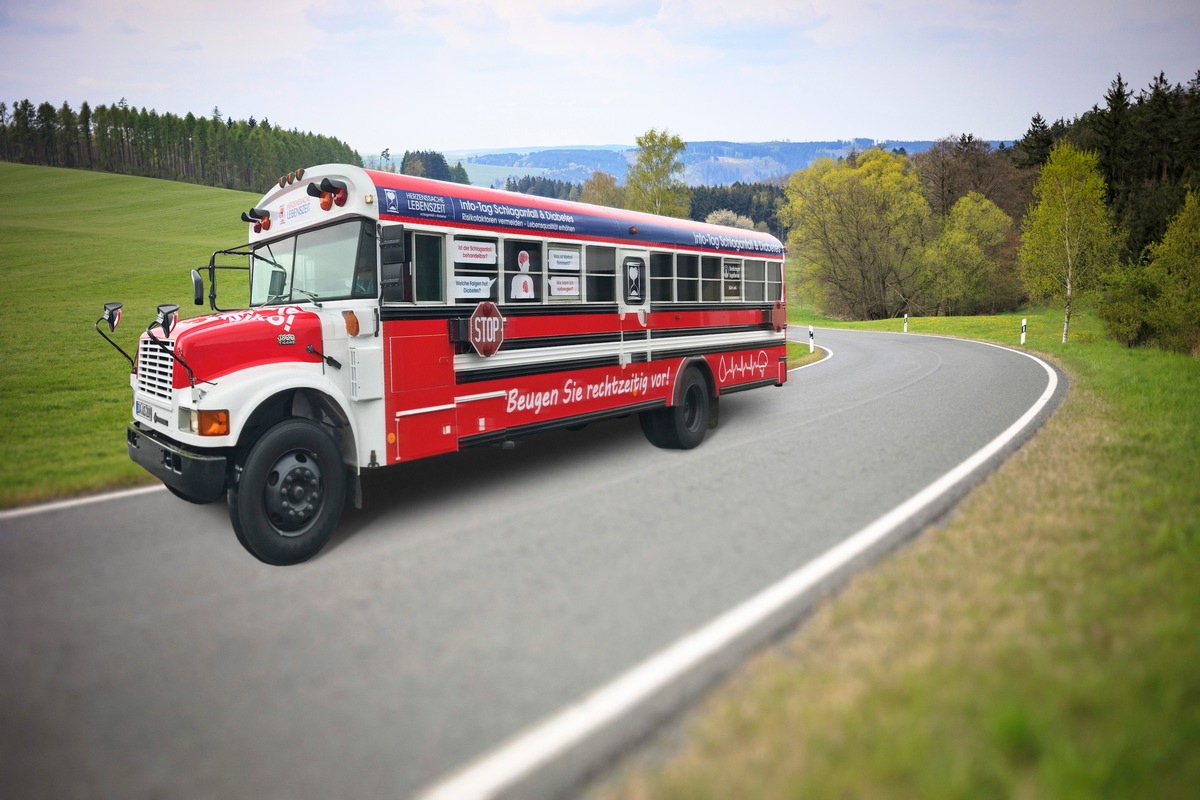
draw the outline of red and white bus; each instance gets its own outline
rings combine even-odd
[[[637,412],[647,438],[658,447],[694,448],[717,421],[718,399],[731,392],[786,382],[783,246],[763,233],[338,165],[323,165],[286,176],[242,217],[251,227],[247,246],[215,252],[206,268],[212,313],[180,321],[177,306],[165,304],[141,336],[132,368],[133,407],[127,435],[129,455],[184,500],[207,504],[226,494],[234,530],[247,551],[269,564],[298,563],[321,551],[337,524],[347,500],[361,506],[361,472],[547,430]],[[241,296],[249,280],[248,308],[220,309],[217,284],[230,280],[228,270],[238,270]],[[109,303],[101,320],[113,331],[120,316],[120,304]],[[204,303],[204,276],[193,270],[196,304]]]

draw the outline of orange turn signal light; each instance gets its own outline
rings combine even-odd
[[[229,434],[229,412],[225,410],[199,410],[198,415],[198,433],[202,436],[224,436]]]
[[[360,331],[360,324],[356,314],[352,311],[348,310],[343,312],[343,316],[347,332],[349,336],[353,337],[358,335]]]

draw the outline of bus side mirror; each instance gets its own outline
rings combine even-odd
[[[157,317],[150,327],[160,327],[165,337],[169,337],[171,332],[175,325],[179,308],[178,304],[160,304],[157,309]]]
[[[203,280],[198,270],[192,268],[191,273],[191,278],[193,287],[194,301],[194,305],[203,305]]]
[[[381,285],[384,302],[407,302],[411,300],[410,293],[410,282],[408,278],[408,265],[404,263],[384,263],[381,267]]]
[[[397,224],[380,228],[379,240],[381,264],[385,266],[395,264],[400,264],[406,261],[405,244],[405,229]]]
[[[114,332],[121,319],[123,304],[119,302],[110,302],[104,304],[104,313],[100,320],[98,320],[97,325],[102,321],[106,322],[110,328],[110,332]]]

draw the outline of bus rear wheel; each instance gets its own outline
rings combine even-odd
[[[707,383],[698,369],[690,368],[684,374],[680,392],[680,402],[674,406],[641,413],[640,420],[643,431],[649,441],[657,447],[675,449],[691,449],[700,444],[704,437],[709,423],[711,405],[714,400],[709,392]]]
[[[228,493],[229,514],[238,539],[250,553],[265,563],[282,566],[300,563],[313,557],[326,545],[341,518],[346,494],[346,471],[337,447],[331,436],[318,423],[305,419],[290,419],[273,426],[250,448],[243,463],[240,477]]]

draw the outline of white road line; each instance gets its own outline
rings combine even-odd
[[[23,507],[0,511],[0,521],[69,509],[90,504],[128,498],[165,490],[165,486],[161,484],[154,485],[90,496]]]
[[[816,361],[796,367],[790,368],[787,370],[789,373],[801,370],[810,367],[825,363],[832,359],[834,353],[832,349],[822,345],[816,345],[817,348],[825,351],[826,355],[820,359]],[[795,340],[788,340],[791,341],[795,344]]]
[[[1048,386],[1033,406],[1017,421],[979,451],[897,507],[777,583],[666,648],[575,703],[501,745],[420,793],[421,800],[457,800],[493,797],[623,715],[797,599],[889,535],[894,530],[940,498],[968,475],[1002,450],[1028,427],[1052,399],[1059,384],[1057,374],[1048,364],[1033,355],[991,344],[1032,359],[1047,371]]]

